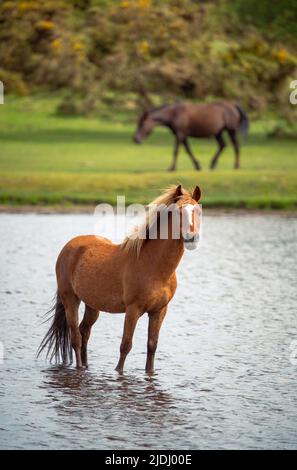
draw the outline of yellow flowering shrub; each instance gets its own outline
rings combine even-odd
[[[36,25],[37,29],[42,30],[52,30],[55,26],[55,25],[52,21],[46,20],[40,20]]]

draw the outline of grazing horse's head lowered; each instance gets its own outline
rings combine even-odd
[[[149,112],[144,112],[139,119],[136,132],[135,133],[134,138],[134,142],[138,144],[141,144],[145,138],[149,136],[156,124],[156,123],[151,117]]]

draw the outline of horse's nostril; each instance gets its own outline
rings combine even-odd
[[[187,242],[192,243],[190,242],[195,242],[199,241],[199,234],[187,233],[186,233],[184,237],[184,240]]]

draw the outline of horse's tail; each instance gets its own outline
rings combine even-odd
[[[240,105],[236,104],[235,105],[236,109],[238,110],[240,115],[240,119],[239,128],[241,133],[246,136],[248,134],[249,126],[249,120],[247,115]]]
[[[55,304],[53,306],[45,315],[46,317],[52,313],[54,314],[48,317],[45,321],[52,320],[51,325],[40,345],[37,352],[37,358],[46,348],[46,358],[49,358],[50,362],[67,364],[72,362],[72,349],[71,345],[70,332],[66,318],[65,309],[58,292],[57,291]]]

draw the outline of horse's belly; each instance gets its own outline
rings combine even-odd
[[[220,121],[217,121],[213,122],[199,123],[199,126],[195,126],[191,128],[189,133],[190,137],[194,137],[203,138],[210,137],[219,133],[223,128],[224,127],[222,122]]]
[[[104,277],[100,278],[98,275],[94,280],[89,274],[88,278],[82,279],[77,283],[74,283],[74,289],[77,296],[87,305],[97,310],[113,313],[120,313],[125,311],[125,306],[123,302],[122,288],[117,282],[111,283]]]
[[[102,295],[102,291],[96,300],[96,305],[98,310],[110,313],[121,313],[125,312],[125,306],[122,297],[122,292],[115,291],[111,289],[106,296]]]
[[[113,313],[120,313],[125,311],[123,299],[123,294],[122,281],[119,268],[116,263],[111,263],[108,259],[107,261],[103,258],[93,257],[91,251],[82,257],[76,268],[72,278],[72,284],[74,291],[79,299],[89,306],[97,310]]]
[[[216,134],[213,132],[210,133],[209,131],[203,131],[199,129],[197,130],[193,130],[189,133],[189,137],[200,138],[207,138],[212,136]]]
[[[124,305],[122,304],[113,304],[115,305],[111,308],[109,303],[106,307],[102,303],[102,305],[98,307],[98,311],[113,314],[122,314],[126,312],[126,309]]]
[[[122,313],[125,311],[125,307],[121,297],[117,293],[109,292],[108,298],[101,294],[103,293],[99,289],[98,292],[91,292],[88,290],[81,288],[75,288],[75,292],[78,298],[87,305],[95,310],[107,312],[112,313]]]
[[[201,138],[205,137],[209,137],[218,134],[225,126],[224,117],[220,108],[214,111],[206,108],[198,115],[193,115],[192,119],[189,122],[189,126],[188,130],[189,136]]]
[[[176,288],[176,280],[174,276],[167,284],[153,283],[149,285],[143,286],[139,286],[139,289],[137,289],[137,299],[135,299],[137,304],[142,312],[159,311],[171,300],[175,292]],[[129,296],[124,300],[127,300],[128,305],[130,303]]]

